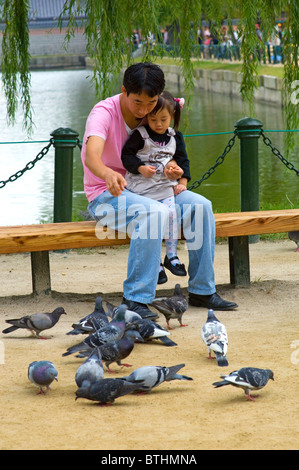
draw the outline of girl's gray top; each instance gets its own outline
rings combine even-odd
[[[140,174],[133,174],[127,171],[125,177],[127,184],[126,188],[135,193],[157,200],[161,200],[174,195],[173,188],[177,184],[177,181],[172,181],[164,176],[164,169],[167,163],[172,159],[176,149],[176,142],[174,137],[175,133],[174,129],[169,127],[167,132],[170,137],[169,141],[166,145],[162,146],[152,140],[144,126],[137,128],[144,140],[144,147],[138,151],[137,155],[144,164],[156,167],[156,172],[152,177],[147,178]]]

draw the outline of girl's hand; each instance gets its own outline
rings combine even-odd
[[[171,180],[176,180],[182,177],[183,173],[183,170],[178,166],[174,160],[172,160],[165,166],[164,173],[165,177],[166,177]]]
[[[147,178],[151,178],[156,172],[156,168],[154,166],[146,165],[140,165],[138,168],[138,172],[142,175]]]
[[[178,183],[180,184],[178,184],[173,188],[174,190],[174,194],[175,196],[179,194],[187,189],[185,185]]]

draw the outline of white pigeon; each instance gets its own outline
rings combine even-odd
[[[227,333],[226,328],[216,317],[213,310],[209,309],[206,323],[203,326],[201,330],[201,336],[203,341],[206,345],[208,347],[209,359],[213,359],[211,352],[212,350],[214,353],[219,367],[223,367],[228,366],[228,362],[226,357],[228,346],[228,337]]]
[[[150,392],[154,388],[166,381],[179,380],[193,380],[190,376],[183,375],[176,373],[186,365],[184,364],[181,364],[167,367],[163,366],[144,366],[139,368],[135,370],[128,376],[122,377],[122,380],[127,381],[130,383],[135,383],[139,387],[137,391],[141,393],[144,392]]]

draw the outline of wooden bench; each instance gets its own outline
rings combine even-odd
[[[31,252],[32,280],[33,294],[50,293],[51,287],[49,251],[54,250],[104,246],[121,245],[130,243],[130,239],[122,234],[115,233],[115,237],[112,237],[111,231],[97,225],[98,237],[95,232],[96,224],[95,220],[78,222],[55,223],[34,225],[0,227],[0,254]],[[248,236],[253,235],[294,231],[299,231],[299,209],[292,209],[288,210],[281,210],[259,211],[215,214],[216,232],[216,237],[228,237],[229,245],[230,281],[232,285],[248,285],[250,281],[249,252]]]

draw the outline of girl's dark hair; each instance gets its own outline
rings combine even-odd
[[[123,86],[124,86],[128,95],[131,93],[140,94],[144,91],[149,97],[153,97],[160,94],[164,90],[165,84],[164,73],[160,67],[150,62],[143,62],[134,64],[127,68],[124,74],[123,82]]]
[[[161,94],[158,99],[158,101],[155,107],[151,113],[149,114],[155,114],[159,111],[165,108],[167,109],[170,114],[173,118],[174,124],[173,122],[173,127],[176,131],[177,130],[179,126],[181,114],[181,108],[179,103],[180,102],[175,100],[171,93],[165,90]]]

